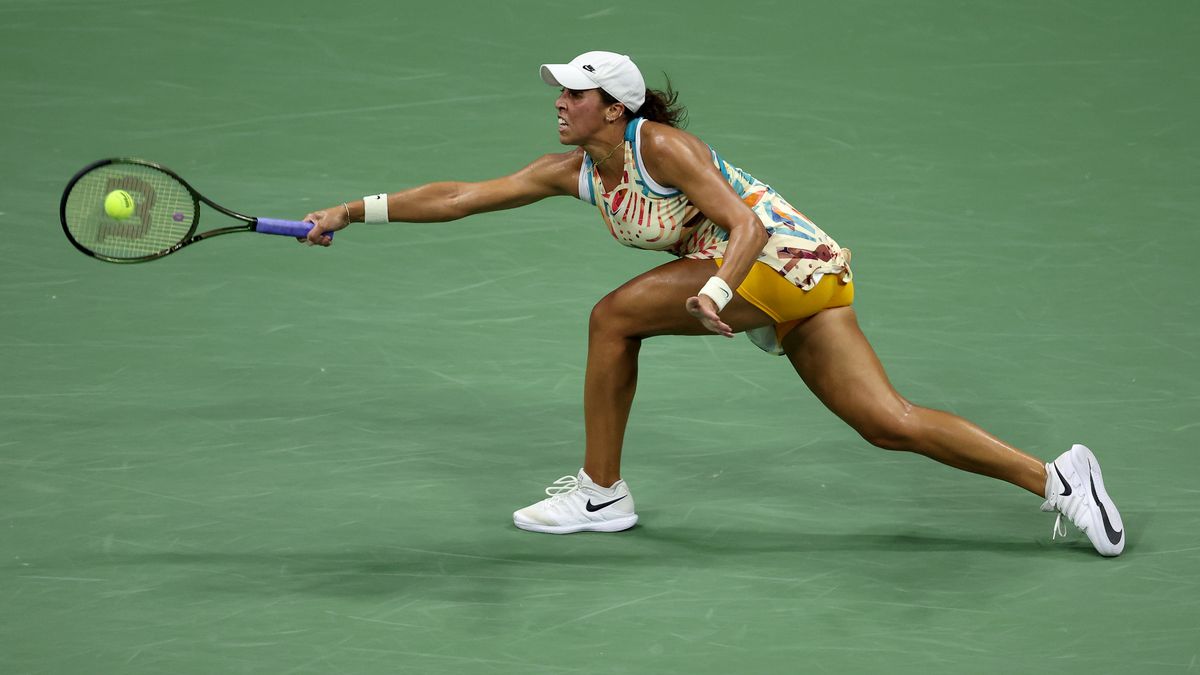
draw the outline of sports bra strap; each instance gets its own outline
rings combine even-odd
[[[639,117],[635,117],[626,125],[624,136],[624,140],[631,143],[635,142],[637,131],[643,121],[644,123],[644,118]]]
[[[578,198],[595,206],[596,202],[591,176],[593,163],[591,158],[585,151],[578,178]]]

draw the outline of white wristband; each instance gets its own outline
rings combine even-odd
[[[363,197],[364,205],[364,223],[373,224],[385,223],[389,222],[387,193],[367,196]]]
[[[716,303],[718,312],[722,311],[724,308],[733,297],[733,292],[724,280],[716,276],[712,276],[706,283],[699,292],[699,294],[708,296]]]

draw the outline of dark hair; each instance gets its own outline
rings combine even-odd
[[[661,123],[676,128],[682,128],[686,126],[687,116],[686,108],[677,102],[679,93],[672,88],[669,77],[667,77],[666,91],[647,89],[644,103],[636,113],[626,108],[624,114],[627,119],[642,117],[650,121]],[[601,99],[607,104],[616,103],[619,101],[600,88]]]

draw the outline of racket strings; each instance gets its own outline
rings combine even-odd
[[[101,256],[123,260],[135,259],[156,254],[172,247],[189,235],[196,219],[197,204],[189,191],[172,176],[149,166],[120,162],[100,166],[79,178],[72,187],[66,201],[65,223],[72,237],[82,246]],[[134,211],[129,217],[117,219],[109,215],[104,207],[106,196],[115,190],[125,190],[134,199]]]

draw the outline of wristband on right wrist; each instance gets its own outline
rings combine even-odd
[[[387,193],[367,196],[363,196],[364,208],[364,223],[373,224],[379,224],[389,222]]]

